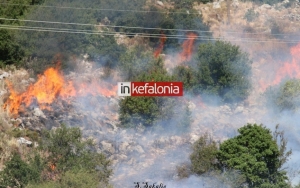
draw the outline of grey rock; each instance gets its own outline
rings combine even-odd
[[[34,115],[34,116],[46,118],[46,117],[42,111],[38,108],[35,108],[33,113]]]
[[[165,6],[164,5],[162,1],[157,1],[156,3],[161,6]]]
[[[244,108],[245,107],[239,106],[235,109],[234,113],[236,114],[243,113],[244,109]]]
[[[0,76],[0,80],[6,78],[10,76],[10,74],[6,72],[3,72]]]
[[[25,145],[29,146],[33,143],[31,141],[24,139],[26,138],[21,137],[17,139],[17,141],[20,145],[23,144],[27,144]]]
[[[221,6],[219,2],[213,2],[213,9],[217,9],[221,8]]]
[[[272,6],[268,4],[264,4],[259,8],[263,10],[266,9],[271,9],[272,7]]]

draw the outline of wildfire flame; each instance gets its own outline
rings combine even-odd
[[[182,46],[183,50],[180,54],[180,56],[181,62],[188,61],[190,61],[192,56],[194,44],[196,37],[197,39],[197,34],[195,33],[188,33],[187,36],[188,39],[183,42]]]
[[[298,43],[298,44],[290,49],[290,53],[292,57],[292,61],[290,62],[285,62],[283,66],[277,71],[276,76],[273,82],[273,85],[276,85],[280,83],[280,81],[286,77],[295,78],[300,78],[300,64],[299,66],[300,60],[300,43]]]
[[[10,91],[10,95],[8,99],[4,105],[5,110],[8,106],[9,112],[16,115],[20,112],[21,106],[23,103],[28,108],[35,100],[41,109],[50,109],[49,106],[51,104],[59,97],[65,100],[71,97],[80,96],[85,96],[89,94],[96,95],[112,96],[116,95],[117,86],[113,87],[106,83],[98,84],[97,80],[93,80],[90,84],[85,83],[81,83],[77,84],[80,89],[74,89],[77,88],[73,81],[67,81],[63,75],[60,71],[60,67],[58,66],[55,68],[49,68],[44,71],[43,75],[39,75],[37,80],[38,81],[28,87],[25,92],[18,94],[14,89],[12,83],[6,81],[8,88]]]
[[[276,71],[275,77],[271,82],[270,80],[268,81],[264,79],[260,79],[258,82],[259,85],[261,90],[264,91],[270,86],[272,86],[280,84],[281,81],[286,78],[293,78],[300,79],[300,43],[298,43],[298,44],[290,49],[291,61],[287,61],[281,64],[283,65]]]
[[[157,58],[162,51],[164,47],[165,42],[167,38],[166,39],[166,35],[162,34],[161,33],[160,42],[160,43],[158,47],[155,51],[154,53],[154,57]]]

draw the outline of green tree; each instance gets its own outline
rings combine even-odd
[[[244,19],[245,19],[249,22],[251,22],[255,20],[259,15],[259,13],[257,13],[253,10],[255,9],[253,8],[250,9],[249,8],[245,14]]]
[[[14,30],[3,28],[4,29],[0,29],[0,67],[5,67],[3,66],[12,64],[19,65],[20,65],[25,54],[24,48],[20,45],[18,39],[17,41],[16,34],[17,32]],[[23,17],[30,9],[29,6],[25,6],[30,4],[30,1],[26,0],[11,0],[6,2],[7,1],[1,2],[4,4],[1,4],[0,9],[0,16],[1,18],[10,19],[19,19]],[[10,27],[16,25],[20,25],[20,22],[17,20],[7,20],[1,19],[0,24],[5,26],[6,27]],[[7,3],[9,4],[5,4],[5,2]]]
[[[189,91],[193,91],[195,88],[198,82],[196,74],[197,72],[192,68],[184,66],[176,66],[174,70],[173,75],[176,79],[177,80],[183,82],[184,88],[184,90]]]
[[[41,150],[48,153],[48,158],[47,156],[46,161],[51,163],[55,165],[56,167],[55,171],[62,174],[68,171],[79,172],[80,170],[84,170],[87,172],[96,174],[99,181],[106,183],[108,183],[108,180],[112,173],[112,171],[110,168],[110,161],[102,154],[97,153],[93,150],[94,146],[91,140],[82,141],[82,134],[79,128],[67,128],[64,124],[61,127],[51,131],[45,131],[42,133],[42,137],[40,145]]]
[[[283,155],[285,147],[278,147],[276,140],[274,140],[278,138],[273,138],[271,131],[265,127],[261,125],[252,124],[248,124],[238,130],[238,132],[241,134],[226,141],[221,144],[217,157],[222,169],[232,169],[239,170],[245,178],[247,183],[249,187],[272,187],[277,186],[288,187],[288,185],[285,181],[287,180],[286,172],[281,169],[283,162],[285,162],[290,153],[285,153],[288,155]],[[281,134],[277,134],[276,132],[274,133],[278,135],[283,135]]]
[[[197,174],[199,175],[213,171],[215,168],[217,154],[218,150],[216,142],[212,140],[207,133],[206,134],[200,137],[193,145],[193,151],[191,155],[190,154],[191,165],[192,163],[191,168],[192,172]]]
[[[220,96],[226,102],[232,102],[244,100],[248,96],[251,86],[249,79],[251,72],[251,62],[249,59],[247,54],[242,52],[239,47],[226,42],[218,41],[214,43],[210,43],[202,44],[199,47],[197,56],[198,66],[198,75],[197,77],[199,81],[197,85],[199,91],[204,93],[213,94]]]
[[[120,58],[120,62],[118,66],[118,68],[124,80],[131,81],[135,80],[141,73],[150,69],[157,60],[153,56],[153,54],[147,51],[146,50],[146,49],[141,46],[137,46],[133,48],[129,48],[126,52],[122,54]]]
[[[11,159],[5,163],[5,168],[0,174],[0,186],[1,188],[12,187],[18,187],[22,188],[26,186],[30,181],[39,181],[40,177],[39,171],[31,166],[32,165],[28,164],[22,160],[19,154],[14,154]]]
[[[291,111],[295,111],[299,108],[300,104],[300,80],[296,79],[292,79],[283,82],[278,86],[269,87],[265,93],[267,100],[268,105],[274,106],[280,111],[287,110]]]
[[[119,118],[121,123],[120,124],[121,127],[135,127],[140,124],[147,127],[151,126],[160,119],[163,120],[169,119],[173,116],[174,99],[167,97],[126,97],[120,100],[120,108],[119,112],[120,114]],[[132,80],[135,81],[146,82],[153,81],[172,81],[173,77],[169,75],[164,67],[163,63],[161,59],[156,59],[158,60],[153,61],[149,67],[141,72]]]

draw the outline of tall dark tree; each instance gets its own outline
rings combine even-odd
[[[283,162],[285,162],[290,154],[290,152],[285,153],[286,147],[278,147],[277,143],[273,137],[271,131],[265,127],[261,125],[253,124],[248,124],[238,130],[240,135],[225,141],[220,145],[220,149],[218,153],[217,157],[223,169],[232,169],[239,170],[246,179],[246,183],[247,183],[249,187],[269,187],[271,186],[288,187],[286,172],[281,169]],[[279,134],[275,132],[276,140]],[[285,146],[285,144],[281,145]]]
[[[226,102],[232,102],[244,100],[249,94],[251,86],[249,78],[251,73],[251,61],[246,53],[242,52],[239,47],[226,42],[218,41],[214,43],[210,43],[202,44],[199,47],[197,56],[198,64],[198,88],[200,92],[211,94],[215,94],[221,97]]]

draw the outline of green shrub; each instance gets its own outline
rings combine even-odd
[[[85,170],[91,173],[96,173],[98,180],[107,183],[113,171],[110,168],[110,161],[102,154],[97,153],[92,150],[94,146],[91,140],[82,141],[82,134],[79,128],[68,128],[64,125],[63,125],[55,130],[49,131],[45,130],[42,134],[40,145],[41,150],[48,153],[46,160],[47,161],[56,165],[56,172],[63,173],[67,171],[72,171],[77,172],[81,170]]]
[[[281,2],[284,0],[245,0],[243,1],[248,1],[256,3],[260,5],[262,4],[266,4],[273,5]]]
[[[267,104],[273,106],[271,107],[275,106],[276,109],[280,111],[286,110],[291,111],[295,111],[299,108],[300,104],[300,80],[294,79],[290,80],[288,80],[284,82],[283,82],[278,86],[269,87],[265,93],[266,94],[264,94],[267,99]]]
[[[211,139],[208,134],[204,134],[206,135],[200,137],[193,145],[193,151],[191,155],[190,154],[191,165],[192,163],[191,168],[192,172],[197,174],[199,175],[210,172],[211,171],[215,169],[216,158],[218,149],[217,146],[216,142]]]
[[[28,164],[22,160],[19,154],[14,154],[11,159],[5,163],[5,168],[0,174],[0,187],[2,188],[11,187],[15,187],[13,186],[24,188],[28,183],[32,181],[35,182],[40,180],[40,173],[37,169],[33,168],[32,168],[30,164]]]
[[[246,99],[249,94],[251,87],[249,78],[251,73],[251,62],[247,54],[242,52],[239,47],[226,42],[218,41],[214,43],[210,43],[202,44],[199,47],[197,56],[198,66],[197,78],[198,82],[195,86],[195,90],[204,93],[210,94],[214,94],[221,97],[225,102],[236,102]]]
[[[255,20],[259,15],[259,13],[257,13],[253,10],[255,9],[253,8],[250,9],[249,8],[245,14],[244,19],[245,19],[249,22],[251,22]]]
[[[173,107],[175,103],[174,98],[166,97],[126,97],[121,99],[119,103],[120,107],[119,111],[120,127],[135,127],[140,124],[144,126],[149,127],[155,124],[159,120],[165,120],[170,119],[173,113]],[[162,60],[158,59],[151,63],[150,66],[141,72],[134,78],[134,81],[144,82],[155,81],[172,81],[173,77],[169,75],[164,67]]]
[[[197,72],[192,68],[184,66],[179,66],[175,67],[175,68],[173,72],[173,76],[177,79],[176,80],[183,82],[184,88],[187,91],[193,91],[198,82],[197,77]]]
[[[15,138],[24,137],[28,137],[33,141],[38,141],[39,137],[39,133],[37,133],[37,132],[26,129],[22,129],[24,130],[17,128],[15,128],[9,131],[8,132],[9,135],[15,137]]]
[[[283,164],[284,164],[291,153],[291,151],[286,152],[286,141],[284,138],[283,132],[277,131],[278,125],[273,135],[271,131],[262,125],[248,124],[238,130],[240,135],[227,140],[221,144],[217,156],[221,169],[225,170],[228,169],[232,169],[239,170],[246,179],[246,182],[249,187],[261,187],[279,186],[287,187],[286,179],[287,181],[286,171],[281,169]],[[269,186],[264,186],[268,184]]]

